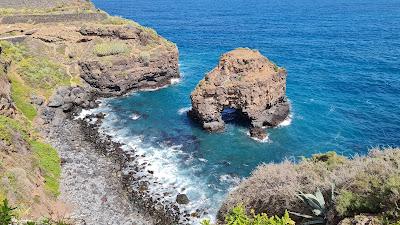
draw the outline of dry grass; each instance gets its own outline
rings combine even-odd
[[[304,205],[296,196],[297,192],[313,193],[319,187],[327,196],[331,188],[331,184],[336,184],[337,201],[329,203],[331,209],[330,218],[332,222],[344,217],[364,212],[371,213],[393,212],[395,202],[400,203],[400,183],[398,179],[400,175],[400,149],[388,148],[382,151],[378,149],[371,150],[368,156],[355,158],[350,160],[332,153],[325,155],[318,155],[297,164],[288,161],[278,164],[267,164],[259,166],[248,179],[244,181],[233,191],[229,194],[219,212],[219,219],[223,217],[228,211],[241,202],[247,210],[254,209],[256,213],[266,212],[271,215],[282,215],[286,209],[298,212],[309,213]],[[346,196],[349,192],[353,196]],[[379,206],[374,208],[371,204]]]
[[[128,47],[125,43],[114,41],[111,42],[101,43],[94,46],[93,53],[98,56],[101,57],[106,56],[115,55],[128,52],[129,51]]]

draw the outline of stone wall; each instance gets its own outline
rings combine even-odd
[[[98,21],[103,20],[107,18],[107,14],[103,13],[69,13],[67,14],[59,14],[37,15],[25,15],[5,16],[1,18],[0,19],[0,23],[6,24],[27,23],[41,23],[62,22],[85,21]]]
[[[83,0],[0,0],[0,8],[34,8],[38,9],[49,8],[53,8],[66,5],[79,4],[85,4],[89,1]]]

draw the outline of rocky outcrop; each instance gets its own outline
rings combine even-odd
[[[9,81],[6,75],[8,64],[8,63],[0,61],[0,115],[6,116],[9,117],[13,117],[15,114],[16,110],[11,98],[11,86]],[[2,51],[0,46],[0,55]]]
[[[3,115],[9,117],[13,117],[15,114],[15,107],[11,99],[10,92],[10,84],[8,80],[5,76],[0,76],[0,115]]]
[[[63,26],[56,24],[20,24],[12,29],[23,31],[19,33],[24,36],[23,44],[30,50],[29,54],[37,55],[42,58],[47,58],[55,61],[65,68],[66,74],[77,79],[85,81],[85,87],[93,89],[104,96],[115,96],[124,94],[130,91],[159,88],[171,84],[172,79],[179,78],[178,58],[178,49],[174,44],[161,37],[152,29],[143,27],[135,23],[119,19],[122,25],[107,24],[108,19],[100,23],[94,23],[88,22],[84,24],[75,22],[68,23]],[[10,29],[6,26],[0,26],[0,33],[9,33]],[[36,31],[30,35],[25,34],[32,30]]]
[[[81,60],[79,64],[81,71],[81,76],[88,84],[104,94],[118,95],[137,90],[159,88],[171,84],[171,80],[175,78],[179,78],[178,57],[178,52],[177,48],[161,38],[156,34],[142,28],[129,25],[124,26],[98,26],[82,27],[79,33],[89,38],[109,38],[130,43],[135,43],[140,46],[151,46],[158,45],[158,48],[153,51],[143,50],[134,54],[113,57],[109,56],[107,62],[100,57],[96,59]]]
[[[88,92],[84,89],[80,87],[60,87],[56,92],[50,99],[48,103],[48,107],[55,108],[61,108],[64,112],[68,112],[72,110],[74,107],[87,108],[92,108],[96,106],[96,103],[95,103],[93,94],[92,94]]]
[[[224,122],[221,115],[224,109],[229,108],[233,108],[240,112],[250,120],[251,135],[261,139],[265,138],[265,133],[260,131],[263,126],[274,127],[284,120],[289,115],[289,105],[286,98],[286,70],[277,66],[255,50],[240,48],[227,53],[222,56],[217,67],[212,70],[198,85],[191,95],[192,109],[189,113],[190,116],[199,121],[204,129],[208,131],[219,131],[224,129]]]

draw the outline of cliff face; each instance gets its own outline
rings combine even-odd
[[[5,75],[5,68],[2,67],[0,61],[0,70],[4,70],[0,73],[0,115],[3,115],[9,117],[14,117],[15,113],[15,107],[12,101],[11,96],[11,90],[10,83],[6,76]]]
[[[62,24],[56,23],[50,23],[33,25],[29,24],[16,24],[11,30],[9,26],[0,26],[0,35],[18,31],[16,36],[23,37],[22,43],[26,46],[30,54],[53,60],[62,66],[66,77],[70,76],[77,84],[83,83],[96,90],[99,94],[112,95],[120,95],[131,91],[152,88],[158,88],[170,84],[172,78],[179,78],[178,59],[178,51],[175,45],[161,37],[151,29],[143,27],[131,21],[111,17],[103,21],[97,22],[88,22],[83,25],[79,22],[74,22]]]
[[[200,121],[204,129],[211,131],[216,131],[224,129],[224,123],[221,113],[226,108],[233,108],[244,114],[251,122],[251,134],[261,138],[266,135],[260,130],[264,126],[272,127],[277,125],[287,117],[289,112],[289,106],[286,97],[286,78],[287,74],[285,70],[278,67],[263,56],[258,51],[247,49],[237,49],[223,55],[217,67],[210,72],[206,76],[198,85],[191,95],[192,109],[189,113],[192,117]]]
[[[89,84],[104,93],[115,94],[123,94],[129,91],[151,88],[157,88],[165,86],[171,83],[171,79],[175,78],[179,78],[178,59],[178,52],[176,46],[164,40],[156,34],[132,25],[124,26],[98,26],[84,27],[80,29],[80,34],[90,40],[96,40],[107,39],[111,41],[111,49],[114,41],[114,49],[120,45],[121,51],[125,51],[124,54],[108,55],[104,56],[102,52],[97,52],[97,57],[79,60],[79,64],[82,72],[81,77]],[[107,60],[103,60],[102,57],[107,57]],[[108,47],[106,43],[104,48]]]

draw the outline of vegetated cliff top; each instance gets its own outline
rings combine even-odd
[[[10,49],[6,49],[4,45],[0,42],[2,49],[2,54],[0,54],[0,160],[0,205],[5,198],[14,206],[18,206],[14,213],[20,218],[24,218],[36,219],[42,217],[49,217],[65,210],[64,205],[57,200],[59,193],[59,182],[61,170],[59,157],[56,150],[44,142],[32,125],[30,121],[16,108],[12,98],[16,93],[15,86],[12,90],[8,77],[9,59],[5,57],[5,53],[10,53]]]
[[[277,164],[265,164],[258,167],[249,178],[245,180],[227,196],[219,212],[220,220],[236,205],[243,204],[247,210],[254,209],[256,213],[266,213],[270,215],[281,215],[287,210],[307,215],[314,215],[310,208],[297,196],[300,192],[308,194],[313,193],[320,189],[324,195],[326,203],[321,217],[325,218],[327,224],[335,225],[345,218],[352,218],[361,214],[371,215],[381,222],[372,224],[391,224],[400,220],[400,212],[397,205],[400,200],[400,148],[387,148],[385,149],[372,149],[367,156],[357,156],[351,160],[332,152],[315,155],[309,159],[305,159],[299,163],[287,161]],[[304,222],[303,218],[294,216],[295,222]],[[332,185],[334,185],[334,199],[331,199]]]

